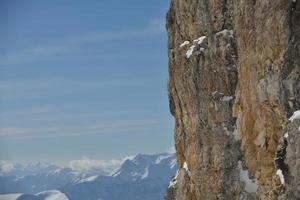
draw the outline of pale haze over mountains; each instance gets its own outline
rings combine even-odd
[[[176,162],[175,154],[169,153],[151,155],[141,154],[131,158],[127,158],[121,163],[113,164],[109,163],[106,165],[100,160],[98,165],[90,165],[90,168],[82,168],[60,167],[47,163],[35,163],[28,165],[15,165],[11,163],[14,166],[9,170],[5,167],[8,163],[1,163],[0,190],[0,200],[55,200],[96,200],[100,199],[105,200],[134,200],[142,199],[149,200],[162,199],[171,178],[178,169]],[[93,159],[93,164],[97,161]],[[83,162],[87,163],[87,159]]]

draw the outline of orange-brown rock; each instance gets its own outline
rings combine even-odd
[[[292,158],[300,159],[297,146],[300,142],[292,142],[282,136],[289,130],[291,134],[297,132],[297,128],[292,129],[288,119],[296,110],[300,110],[300,0],[172,0],[167,17],[167,22],[169,57],[169,80],[168,84],[170,105],[170,110],[175,119],[174,137],[178,163],[181,168],[177,177],[177,182],[168,189],[165,199],[169,200],[234,199],[300,199],[300,182],[297,178],[300,174],[300,161],[295,163]],[[278,173],[278,169],[283,173],[282,178]]]

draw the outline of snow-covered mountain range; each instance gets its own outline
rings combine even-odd
[[[164,153],[162,154],[150,155],[140,154],[132,158],[128,158],[122,163],[114,162],[114,164],[107,164],[95,165],[89,168],[83,166],[89,166],[90,162],[86,159],[82,167],[78,167],[79,163],[77,161],[77,167],[72,166],[63,168],[49,163],[36,163],[24,166],[13,164],[13,166],[9,163],[0,162],[0,200],[65,200],[121,200],[133,200],[138,199],[151,200],[162,199],[165,189],[168,185],[171,178],[175,173],[177,169],[175,154]],[[98,162],[93,160],[93,164]],[[118,164],[121,167],[117,168]]]

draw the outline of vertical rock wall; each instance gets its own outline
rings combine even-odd
[[[199,199],[299,199],[300,181],[295,176],[300,175],[300,168],[293,158],[300,158],[297,153],[298,137],[292,141],[282,136],[287,132],[296,133],[297,129],[291,125],[288,119],[294,111],[300,109],[300,85],[299,81],[300,65],[300,2],[291,0],[182,0],[172,0],[167,17],[167,28],[169,40],[169,81],[168,86],[169,90],[170,110],[175,119],[174,137],[178,163],[181,168],[168,189],[165,199],[176,199],[180,200]],[[286,182],[283,185],[276,173],[279,168],[282,172]]]

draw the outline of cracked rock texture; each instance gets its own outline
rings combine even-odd
[[[170,110],[175,119],[174,137],[178,163],[180,167],[176,180],[176,184],[172,184],[168,189],[165,196],[165,200],[238,199],[300,199],[300,140],[299,119],[292,122],[288,120],[295,110],[300,110],[300,0],[171,0],[170,8],[167,17],[169,68],[169,80],[168,85]],[[279,169],[283,172],[284,184],[276,173]],[[288,137],[283,136],[288,133]]]

